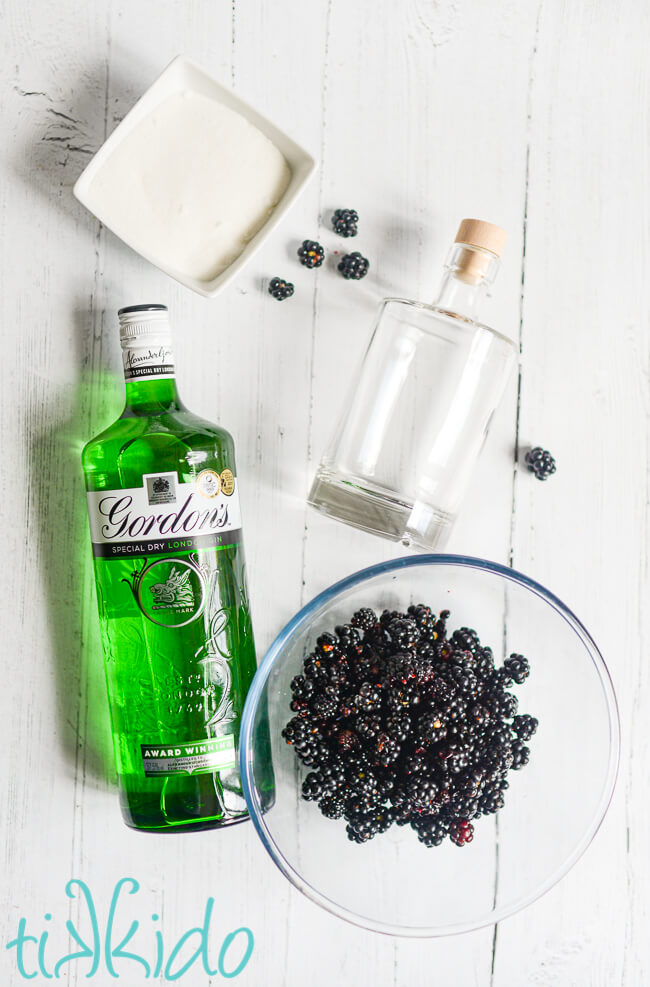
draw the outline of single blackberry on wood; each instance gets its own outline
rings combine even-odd
[[[346,238],[356,236],[358,232],[357,224],[359,219],[357,211],[352,209],[336,209],[332,216],[332,225],[334,232],[341,236]]]
[[[324,249],[317,241],[304,240],[297,251],[298,256],[301,264],[306,267],[312,269],[321,266],[323,263],[325,254]]]
[[[338,270],[346,280],[359,280],[366,276],[370,267],[368,259],[363,256],[357,250],[351,253],[343,256],[338,265]]]
[[[544,481],[555,472],[557,468],[555,460],[549,452],[539,447],[535,447],[526,452],[525,461],[528,470],[534,474],[537,479]]]
[[[294,284],[279,277],[274,277],[269,281],[268,291],[271,296],[278,300],[284,300],[290,297],[294,294]]]

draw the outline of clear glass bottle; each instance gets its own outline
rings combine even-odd
[[[99,610],[114,747],[123,815],[128,826],[149,831],[179,831],[219,827],[248,818],[237,763],[240,719],[245,696],[257,666],[246,586],[234,444],[229,432],[190,413],[181,402],[176,385],[167,310],[162,304],[123,308],[119,314],[126,383],[126,405],[119,419],[86,445],[83,454]]]
[[[432,305],[392,297],[383,301],[367,352],[336,430],[319,467],[308,498],[311,505],[322,513],[386,538],[425,549],[439,547],[454,520],[471,472],[517,356],[512,340],[477,321],[480,304],[496,274],[507,234],[497,226],[477,220],[462,220],[438,296]]]

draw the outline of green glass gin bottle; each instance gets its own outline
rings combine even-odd
[[[84,447],[83,459],[114,749],[124,819],[129,826],[146,831],[189,831],[224,826],[248,817],[237,765],[239,724],[245,695],[257,667],[246,586],[234,444],[228,432],[188,412],[177,393],[167,309],[161,305],[137,305],[118,312],[126,382],[126,405],[119,419]]]

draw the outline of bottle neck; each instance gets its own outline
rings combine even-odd
[[[154,415],[183,408],[176,385],[174,358],[169,335],[159,335],[153,336],[138,336],[122,340],[123,361],[126,387],[126,413],[137,415]]]
[[[445,270],[438,295],[434,301],[434,306],[444,311],[477,322],[480,309],[498,270],[499,259],[491,253],[463,244],[455,244]]]

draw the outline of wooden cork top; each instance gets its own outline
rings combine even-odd
[[[454,242],[469,245],[487,250],[499,257],[502,253],[507,239],[507,234],[505,230],[491,223],[475,219],[462,219]]]
[[[461,223],[454,242],[471,249],[462,249],[456,259],[455,276],[466,283],[471,284],[477,284],[485,278],[491,266],[496,263],[504,248],[507,237],[507,233],[501,228],[495,225],[484,221],[473,219],[464,219]]]

